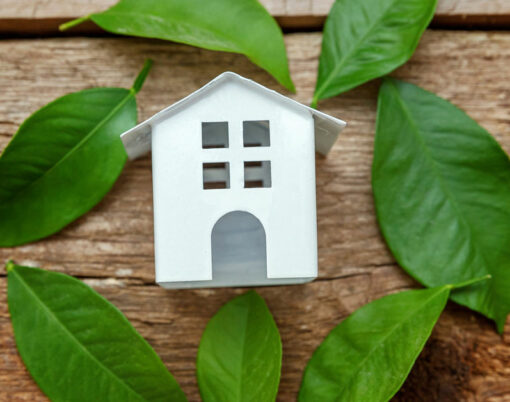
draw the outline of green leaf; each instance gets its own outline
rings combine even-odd
[[[429,287],[462,281],[490,273],[494,280],[452,295],[452,299],[495,320],[501,333],[510,307],[510,182],[510,160],[491,135],[459,109],[447,101],[414,85],[387,78],[380,89],[372,177],[377,216],[383,234],[398,263],[417,280]]]
[[[212,1],[194,0],[120,0],[117,4],[105,11],[77,19],[61,25],[60,29],[64,30],[89,19],[105,30],[117,34],[162,39],[186,44],[207,49],[244,54],[254,63],[273,75],[277,81],[293,92],[294,86],[290,77],[283,35],[277,23],[257,0],[216,0]]]
[[[325,23],[316,89],[312,105],[316,106],[318,100],[328,98],[349,90],[372,79],[385,75],[404,63],[412,56],[422,34],[433,17],[437,0],[336,0]]]
[[[43,238],[56,232],[88,211],[102,199],[112,186],[121,172],[127,157],[119,135],[136,124],[137,116],[135,95],[142,85],[151,65],[148,60],[131,90],[118,88],[94,88],[66,95],[41,108],[25,121],[4,151],[0,158],[0,247],[14,246]]]
[[[186,397],[173,377],[151,347],[136,331],[119,310],[88,286],[78,280],[63,274],[15,265],[11,261],[6,268],[8,272],[8,303],[17,346],[20,354],[31,375],[45,394],[54,401],[186,401]]]
[[[277,393],[280,376],[282,349],[279,333],[271,314],[262,298],[254,291],[250,291],[232,300],[221,308],[208,324],[203,334],[197,357],[197,377],[201,395],[204,402],[254,401],[259,402],[274,401]]]
[[[478,282],[491,278],[487,276],[456,285],[446,285],[430,289],[405,291],[380,298],[360,308],[333,329],[314,353],[305,370],[298,400],[302,402],[330,401],[369,402],[387,401],[399,390],[430,335],[435,324],[444,308],[451,290],[476,284],[473,288],[481,286]]]

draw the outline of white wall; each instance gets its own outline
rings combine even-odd
[[[310,113],[296,110],[236,81],[226,81],[178,113],[152,127],[152,153],[153,163],[156,282],[197,280],[211,280],[211,230],[220,217],[229,212],[239,210],[250,212],[260,220],[266,231],[268,278],[312,278],[317,276],[317,259],[314,142],[313,118]],[[243,120],[270,120],[271,147],[243,148],[242,124]],[[204,190],[202,186],[202,162],[230,162],[230,189]],[[229,149],[202,149],[201,123],[210,121],[229,121]],[[272,188],[244,188],[244,162],[271,160]]]

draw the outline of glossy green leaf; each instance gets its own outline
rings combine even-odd
[[[414,85],[387,78],[380,90],[372,177],[377,216],[383,234],[393,254],[401,266],[417,280],[429,287],[462,281],[490,273],[494,279],[474,288],[454,293],[452,299],[495,320],[501,332],[510,306],[510,160],[492,136],[462,111],[447,101]]]
[[[447,285],[430,289],[405,291],[380,298],[360,308],[334,328],[314,353],[305,370],[298,400],[302,402],[330,401],[369,402],[387,401],[399,390],[430,335],[435,324],[444,308],[451,290],[456,288],[469,286],[473,288],[481,286],[480,281],[487,282],[488,276],[457,285]]]
[[[25,121],[4,151],[0,158],[0,247],[9,247],[37,240],[55,233],[96,205],[110,189],[121,172],[127,157],[119,135],[137,123],[136,96],[152,64],[148,61],[136,81],[137,87],[130,90],[118,88],[94,88],[66,95],[41,108]]]
[[[412,56],[422,34],[433,17],[437,0],[336,0],[325,23],[316,89],[313,101],[314,107],[320,99],[332,97],[362,84],[372,79],[385,75],[404,63]]]
[[[209,322],[203,334],[197,357],[197,377],[201,395],[204,402],[216,401],[221,402],[240,401],[267,402],[275,400],[279,384],[282,353],[282,347],[279,333],[271,314],[262,298],[254,291],[250,291],[232,300],[222,307],[214,317]]]
[[[173,377],[151,347],[136,331],[119,310],[88,286],[78,280],[66,275],[34,268],[23,267],[8,263],[8,303],[17,346],[20,354],[31,375],[45,394],[53,401],[185,401],[186,397]]]
[[[257,0],[216,0],[212,1],[194,0],[120,0],[117,4],[105,11],[74,20],[62,25],[60,30],[64,30],[89,19],[107,31],[117,34],[162,39],[186,44],[212,50],[240,53],[246,55],[250,60],[270,73],[283,85],[294,92],[294,86],[290,77],[285,47],[281,30],[275,21]]]

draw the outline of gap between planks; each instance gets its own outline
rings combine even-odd
[[[104,31],[91,22],[84,23],[72,29],[65,34],[59,33],[58,26],[67,21],[89,14],[102,11],[115,4],[118,0],[2,0],[2,6],[0,10],[0,37],[75,35],[105,35]],[[510,0],[439,0],[432,27],[441,28],[464,29],[468,28],[487,29],[510,29]],[[321,30],[326,17],[334,0],[261,0],[261,2],[285,31],[306,31]]]

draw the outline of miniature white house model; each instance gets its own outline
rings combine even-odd
[[[326,155],[345,125],[343,121],[317,111],[231,72],[225,72],[200,89],[125,133],[121,137],[130,158],[136,158],[152,149],[156,282],[164,287],[173,288],[268,285],[302,283],[312,280],[317,276],[317,243],[315,177],[315,150]]]

